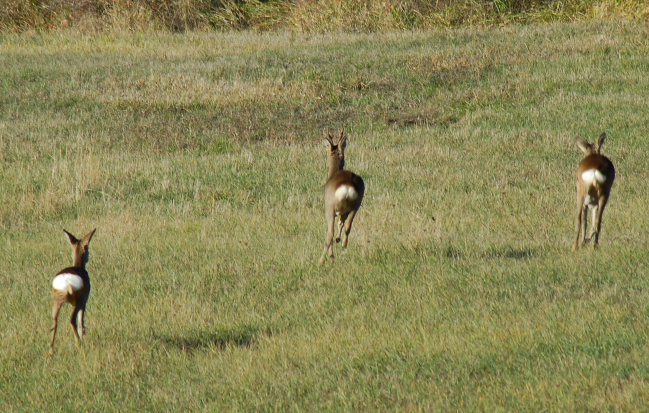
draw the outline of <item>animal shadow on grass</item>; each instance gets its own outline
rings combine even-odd
[[[490,248],[485,252],[484,257],[492,259],[497,258],[501,259],[503,258],[521,260],[527,260],[532,258],[538,255],[533,249],[507,246],[503,246],[501,247],[494,247]]]
[[[484,252],[474,251],[452,245],[448,245],[444,252],[444,256],[447,258],[458,260],[469,258],[476,259],[482,258],[491,259],[504,259],[527,260],[532,258],[538,256],[538,252],[533,249],[525,247],[518,247],[506,246],[490,247]]]
[[[463,250],[453,245],[448,245],[445,250],[444,254],[446,258],[455,259],[461,259],[465,258],[465,254]]]
[[[193,351],[203,349],[213,349],[222,350],[231,347],[248,348],[252,346],[256,343],[259,334],[270,334],[266,331],[261,331],[258,327],[244,326],[229,328],[219,328],[214,331],[203,330],[195,331],[189,331],[184,334],[162,334],[154,333],[154,338],[166,344],[184,351]]]

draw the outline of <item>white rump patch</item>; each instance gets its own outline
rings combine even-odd
[[[335,196],[339,201],[348,200],[355,200],[358,196],[357,192],[356,191],[353,187],[354,186],[346,185],[341,185],[335,192]]]
[[[602,174],[599,170],[595,169],[589,169],[591,170],[584,171],[581,176],[583,180],[587,183],[592,183],[595,179],[599,184],[603,184],[606,180],[606,176]]]
[[[73,291],[77,291],[83,288],[83,281],[81,277],[75,274],[66,273],[60,274],[55,277],[52,284],[53,288],[59,291],[68,291],[68,285],[72,287]]]

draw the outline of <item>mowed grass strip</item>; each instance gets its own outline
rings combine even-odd
[[[3,300],[0,305],[0,400],[3,410],[302,410],[641,410],[647,403],[647,262],[646,172],[647,29],[644,25],[591,23],[370,35],[191,34],[185,35],[14,35],[0,37],[0,214]],[[337,262],[317,265],[326,233],[321,191],[327,176],[323,132],[344,125],[349,136],[346,167],[364,178],[368,192],[354,224],[346,255],[336,246]],[[603,223],[599,249],[570,253],[575,205],[574,171],[582,156],[573,141],[578,134],[590,140],[607,131],[603,153],[614,162],[618,173]],[[83,349],[77,350],[67,321],[71,308],[63,307],[54,358],[47,360],[51,278],[72,261],[62,227],[79,234],[96,227],[87,267],[92,283]]]

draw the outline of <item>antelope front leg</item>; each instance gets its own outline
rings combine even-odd
[[[85,311],[85,304],[79,311],[77,318],[77,331],[81,342],[85,333],[85,325],[84,321]]]
[[[333,252],[333,245],[334,227],[335,215],[331,214],[331,215],[327,214],[327,231],[324,249],[322,255],[320,259],[320,264],[324,264],[327,255],[329,252],[329,256],[332,260],[334,259]]]
[[[608,197],[602,196],[599,200],[596,214],[594,217],[594,221],[593,225],[595,233],[594,234],[594,239],[593,248],[597,248],[598,246],[600,230],[601,230],[601,222],[604,209],[607,203]]]
[[[74,333],[76,342],[79,347],[81,344],[81,339],[78,332],[77,317],[80,311],[81,310],[77,307],[76,306],[72,314],[72,316],[70,322],[71,325]]]
[[[590,232],[587,239],[585,241],[587,242],[593,239],[594,234],[595,235],[597,227],[596,224],[596,217],[598,213],[600,207],[596,206],[591,208],[591,227]],[[584,219],[586,218],[585,216]]]
[[[580,244],[583,245],[586,243],[586,239],[587,223],[588,219],[587,215],[588,211],[588,206],[584,205],[582,206],[581,219],[581,224],[582,224],[580,236]]]
[[[349,213],[346,214],[342,215],[341,215],[339,220],[337,232],[338,236],[336,237],[336,241],[337,243],[340,242],[342,234],[343,227],[348,217]]]

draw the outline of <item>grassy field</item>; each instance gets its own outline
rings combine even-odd
[[[649,81],[649,28],[643,24],[581,23],[404,33],[316,35],[293,34],[77,35],[70,33],[0,36],[0,281],[0,410],[5,411],[225,411],[439,411],[630,411],[646,409],[649,399],[649,316],[647,184]],[[367,187],[364,204],[356,218],[346,255],[335,245],[336,263],[317,264],[325,236],[322,191],[326,176],[323,130],[344,125],[348,134],[347,167],[363,177]],[[604,219],[600,249],[571,252],[575,192],[573,173],[582,156],[573,142],[577,134],[593,140],[604,130],[609,135],[602,151],[616,163],[617,178]],[[48,359],[51,279],[72,261],[63,227],[79,237],[96,227],[88,268],[92,282],[83,349],[77,350],[68,323],[70,305],[62,311],[54,358]]]

